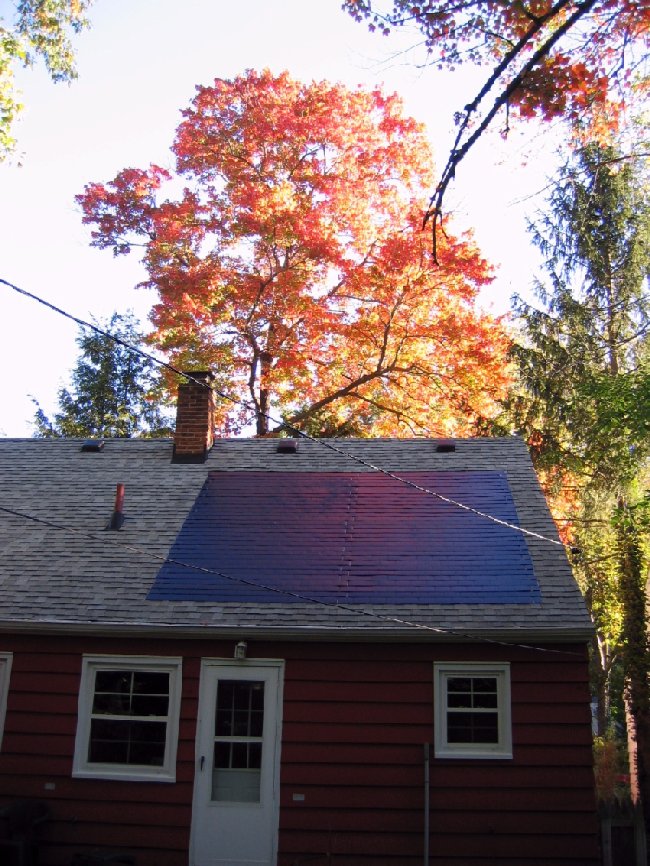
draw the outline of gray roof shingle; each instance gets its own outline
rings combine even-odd
[[[242,634],[257,635],[379,638],[383,636],[438,639],[480,635],[516,640],[543,639],[584,640],[592,626],[561,545],[523,535],[541,597],[529,604],[391,602],[386,604],[287,602],[279,596],[271,601],[189,601],[149,600],[147,596],[210,472],[332,473],[373,472],[374,465],[393,473],[506,472],[520,527],[556,540],[557,534],[523,442],[517,438],[455,440],[454,452],[437,453],[435,440],[301,440],[297,454],[277,454],[277,440],[218,439],[203,465],[171,463],[171,440],[107,440],[101,453],[82,453],[80,440],[0,439],[0,472],[1,506],[19,514],[0,511],[0,626],[4,629],[89,630],[109,632]],[[120,531],[104,531],[111,517],[117,483],[125,483],[124,525]]]

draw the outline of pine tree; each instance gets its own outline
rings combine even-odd
[[[58,393],[59,410],[51,421],[45,414],[38,403],[34,423],[37,437],[116,437],[120,438],[162,436],[170,435],[171,429],[168,421],[160,407],[160,393],[156,364],[107,335],[113,335],[131,346],[141,347],[143,339],[132,313],[120,314],[114,313],[106,324],[95,323],[102,332],[81,329],[77,341],[80,352],[76,366],[71,375],[72,391],[62,387]]]
[[[597,628],[595,684],[600,695],[604,725],[615,658],[622,660],[626,711],[635,742],[639,785],[648,822],[650,802],[648,775],[650,768],[650,692],[647,676],[650,660],[645,579],[648,567],[648,532],[643,487],[650,461],[650,306],[646,288],[650,262],[650,213],[647,183],[640,166],[611,147],[589,145],[568,165],[551,195],[546,215],[531,228],[534,240],[544,256],[546,276],[537,285],[540,309],[515,298],[515,309],[521,321],[521,338],[512,349],[519,371],[518,390],[507,399],[507,416],[525,435],[566,537],[581,550],[576,570]]]

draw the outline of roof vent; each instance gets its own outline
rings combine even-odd
[[[118,483],[116,486],[116,492],[114,508],[111,518],[106,528],[108,530],[120,530],[124,522],[124,514],[123,512],[125,487],[123,483]]]
[[[82,452],[101,452],[104,448],[104,439],[88,439],[83,442],[81,449]]]
[[[454,442],[448,441],[441,441],[437,443],[435,451],[438,453],[448,453],[455,452],[456,446]]]
[[[293,454],[297,452],[298,448],[298,441],[295,439],[281,439],[278,443],[276,449],[277,453],[288,454]]]

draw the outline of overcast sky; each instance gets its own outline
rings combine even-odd
[[[26,110],[18,130],[21,161],[0,165],[0,276],[83,319],[108,317],[114,311],[134,310],[145,322],[154,294],[133,288],[144,274],[134,256],[114,259],[109,251],[93,250],[73,197],[90,181],[107,181],[125,166],[145,167],[151,162],[172,168],[170,145],[183,108],[191,101],[195,85],[232,77],[249,68],[287,69],[295,78],[340,81],[350,86],[382,86],[403,96],[407,112],[427,125],[439,169],[443,166],[454,135],[453,114],[470,100],[482,79],[466,72],[443,73],[416,65],[422,54],[403,51],[416,40],[411,34],[386,39],[353,22],[340,10],[338,0],[249,0],[244,4],[213,0],[97,0],[92,12],[92,28],[76,39],[79,79],[71,85],[53,85],[39,67],[19,74]],[[511,293],[529,290],[537,260],[528,242],[524,221],[541,203],[538,195],[552,167],[553,136],[528,128],[502,140],[497,131],[485,139],[462,165],[446,205],[455,211],[454,230],[473,229],[484,255],[498,268],[498,277],[482,298],[486,306],[505,312]],[[0,357],[3,373],[3,397],[0,406],[0,436],[31,436],[32,394],[49,414],[56,408],[56,393],[75,364],[77,327],[66,319],[0,285]],[[13,4],[0,0],[1,14]]]

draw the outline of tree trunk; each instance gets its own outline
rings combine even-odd
[[[650,685],[649,681],[650,657],[646,611],[646,567],[643,556],[638,516],[633,508],[619,500],[617,526],[621,592],[623,609],[623,630],[624,638],[623,653],[626,676],[625,700],[629,750],[632,796],[635,804],[641,803],[647,833],[650,838]]]
[[[611,665],[607,645],[598,635],[594,635],[592,642],[592,649],[590,661],[590,677],[596,701],[596,732],[599,737],[606,737],[609,725],[611,703],[609,678]]]
[[[268,352],[260,352],[260,382],[256,428],[257,436],[266,436],[269,432],[269,425],[270,391],[268,385],[272,361],[272,355]]]

